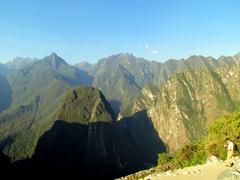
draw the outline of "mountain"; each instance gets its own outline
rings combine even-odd
[[[0,100],[1,98],[0,105],[0,112],[1,112],[6,109],[8,109],[11,104],[12,99],[11,96],[11,90],[6,78],[1,76],[0,77]]]
[[[6,109],[11,105],[12,97],[11,98],[12,92],[9,83],[7,79],[7,76],[17,70],[22,68],[26,67],[32,63],[33,61],[32,59],[28,58],[22,59],[24,58],[17,57],[12,61],[5,64],[0,64],[0,100],[1,98],[0,105],[0,112],[1,112]]]
[[[75,68],[76,67],[82,70],[87,71],[92,67],[92,64],[91,64],[86,61],[82,61],[82,62],[75,64]]]
[[[6,77],[6,76],[14,71],[24,68],[32,64],[33,62],[39,60],[36,58],[27,58],[18,57],[14,58],[12,61],[6,62],[8,63],[2,64],[0,62],[0,76]]]
[[[65,61],[54,53],[49,56],[47,56],[41,60],[36,61],[31,65],[13,72],[7,76],[7,81],[10,88],[12,101],[10,107],[0,114],[0,148],[14,160],[21,159],[31,155],[34,151],[38,138],[51,127],[54,122],[55,113],[64,97],[63,95],[70,89],[75,86],[86,84],[86,85],[91,84],[92,78],[87,73],[67,64]]]
[[[105,174],[106,177],[111,175],[118,174],[117,170],[122,172],[121,166],[126,166],[126,163],[130,162],[126,160],[128,152],[136,162],[137,159],[132,151],[126,139],[122,139],[121,135],[113,125],[114,121],[113,117],[113,113],[105,98],[100,91],[91,87],[81,87],[81,88],[73,90],[67,93],[64,101],[58,113],[57,120],[51,129],[42,136],[39,140],[33,159],[38,164],[42,164],[59,169],[63,169],[67,171],[69,168],[81,172],[80,177],[87,171],[90,177],[92,173],[96,174],[100,177]],[[127,166],[129,167],[135,167],[132,160],[132,164]]]
[[[110,126],[110,130],[106,129],[106,132],[111,131],[104,136],[107,142],[112,135],[116,139],[121,136],[118,144],[122,144],[119,152],[128,163],[132,163],[126,156],[127,152],[133,151],[132,158],[140,165],[133,165],[134,169],[145,168],[156,163],[157,153],[164,151],[164,145],[158,137],[150,121],[147,117],[146,112],[140,112],[128,118],[122,119],[120,123],[116,123],[115,115],[103,95],[96,89],[86,88],[81,90],[83,95],[79,101],[72,101],[72,92],[65,95],[66,92],[82,84],[91,84],[92,78],[87,73],[69,65],[54,53],[53,54],[35,62],[32,65],[16,71],[7,76],[12,98],[11,106],[0,114],[0,148],[10,157],[12,161],[16,161],[30,157],[34,154],[36,147],[40,138],[48,131],[59,125],[54,123],[59,120],[64,122],[64,126],[68,126],[70,120],[73,123],[80,123],[81,125],[88,126],[93,123],[107,123],[106,127]],[[141,142],[150,142],[148,146],[143,145]],[[99,100],[104,103],[97,104]],[[94,97],[102,97],[95,100]],[[109,142],[113,146],[115,142]],[[129,170],[134,171],[128,165]],[[76,94],[80,93],[76,89]],[[105,131],[103,128],[100,132]],[[126,172],[126,167],[123,171]]]
[[[59,119],[64,120],[64,121],[73,123],[73,122],[90,125],[89,124],[91,123],[98,122],[106,122],[113,123],[114,121],[113,111],[103,95],[99,90],[91,87],[86,86],[69,92],[65,95],[65,99],[63,104],[58,113],[57,119]]]
[[[164,63],[150,62],[132,55],[123,53],[102,59],[96,64],[90,66],[87,71],[68,64],[60,57],[55,52],[50,55],[30,63],[26,66],[3,74],[0,79],[0,149],[15,162],[20,160],[28,162],[28,157],[31,165],[32,162],[42,167],[47,163],[59,164],[62,169],[65,163],[75,169],[77,160],[81,161],[81,170],[88,172],[105,172],[104,166],[108,167],[113,174],[123,174],[155,165],[158,153],[166,151],[166,148],[171,152],[200,137],[206,133],[206,128],[211,121],[222,114],[236,109],[240,102],[239,91],[239,70],[240,54],[230,57],[221,57],[217,60],[211,57],[195,56],[180,60],[170,60]],[[70,155],[61,160],[60,156],[66,153]],[[76,88],[82,85],[91,85],[91,87]],[[73,152],[71,146],[77,149],[78,155]],[[97,169],[91,171],[90,166]],[[7,68],[3,64],[2,69]]]
[[[213,70],[222,66],[230,64],[236,64],[240,62],[240,59],[238,55],[231,57],[227,57],[223,56],[218,59],[215,59],[211,57],[197,56],[191,56],[186,59],[176,60],[170,59],[164,63],[160,63],[155,61],[148,61],[142,58],[138,58],[130,54],[121,53],[106,58],[100,59],[97,64],[92,65],[87,71],[91,75],[94,77],[93,86],[100,88],[110,102],[118,102],[120,108],[118,107],[114,109],[117,113],[119,108],[120,110],[119,120],[122,116],[126,116],[131,114],[130,110],[133,105],[132,103],[139,92],[143,89],[145,85],[151,85],[159,87],[162,83],[169,79],[174,74],[183,72],[191,70],[207,68],[208,69]]]
[[[210,122],[225,113],[234,111],[240,102],[238,91],[240,88],[239,84],[240,76],[240,65],[229,65],[218,68],[214,71],[209,69],[199,70],[194,70],[174,75],[174,76],[161,85],[160,89],[156,96],[156,91],[152,91],[148,88],[143,90],[135,101],[135,105],[133,109],[133,113],[136,113],[137,111],[147,109],[148,111],[148,115],[152,121],[156,130],[158,131],[159,136],[168,147],[170,152],[175,151],[184,145],[202,136],[206,133],[206,128]],[[150,97],[155,97],[151,102]]]
[[[99,88],[104,94],[106,94],[107,99],[111,102],[114,101],[118,101],[121,105],[121,111],[125,112],[125,110],[127,114],[129,104],[125,103],[134,98],[136,94],[140,89],[135,80],[135,78],[124,66],[120,65],[116,65],[115,62],[111,63],[111,61],[102,65],[100,63],[99,66],[104,66],[102,67],[95,67],[97,71],[94,71],[94,73],[90,72],[90,74],[94,76],[95,78],[92,85]]]
[[[87,86],[84,86],[68,91],[65,95],[60,107],[57,109],[54,123],[51,128],[47,131],[38,139],[35,151],[31,158],[15,162],[15,167],[24,171],[33,171],[41,169],[42,174],[52,173],[56,171],[57,175],[71,175],[77,173],[78,177],[93,177],[97,176],[99,178],[110,179],[122,176],[151,166],[156,165],[158,153],[165,151],[164,145],[158,137],[150,121],[144,112],[140,112],[132,116],[121,121],[114,120],[114,114],[109,104],[102,93],[98,89]],[[149,143],[147,147],[145,143]]]
[[[10,69],[12,70],[16,70],[21,69],[30,65],[39,59],[35,58],[28,58],[30,57],[25,58],[19,57],[14,58],[12,61],[7,62],[5,65],[6,66]]]

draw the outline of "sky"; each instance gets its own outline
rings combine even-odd
[[[138,57],[142,57],[148,60],[154,60],[163,62],[171,58],[175,59],[186,58],[191,55],[197,55],[212,56],[216,58],[222,55],[233,55],[240,52],[240,0],[33,0],[0,0],[0,62],[4,63],[18,56],[25,57],[34,57],[41,58],[54,52],[64,58],[68,63],[73,64],[83,61],[96,62],[101,58],[122,52],[125,53],[131,53]]]

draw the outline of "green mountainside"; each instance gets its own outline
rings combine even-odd
[[[52,174],[56,169],[58,174],[70,174],[78,172],[78,176],[82,177],[86,175],[89,177],[96,176],[104,178],[116,178],[157,164],[157,154],[166,151],[162,142],[158,137],[150,121],[147,117],[145,112],[140,112],[132,116],[119,121],[115,121],[113,111],[104,96],[99,90],[89,86],[82,86],[68,91],[65,95],[60,107],[56,110],[56,115],[53,121],[53,125],[38,139],[36,148],[30,159],[25,159],[15,162],[15,167],[20,169],[33,171],[41,169],[44,174],[50,170]],[[24,108],[26,116],[30,111],[36,111],[36,106],[33,102],[31,106]],[[18,149],[17,156],[29,149]],[[148,142],[148,146],[144,145]]]
[[[229,65],[218,68],[214,71],[208,69],[202,70],[194,70],[177,74],[161,85],[159,92],[158,93],[148,88],[142,90],[142,91],[136,99],[133,108],[133,113],[144,109],[148,110],[148,114],[153,122],[155,128],[158,132],[159,136],[166,144],[171,152],[175,151],[184,145],[199,137],[203,136],[206,132],[207,127],[210,122],[225,113],[234,111],[240,102],[239,97],[239,93],[240,65]],[[156,97],[152,99],[149,97]]]
[[[1,126],[0,131],[0,145],[6,154],[10,155],[12,159],[20,159],[27,156],[30,156],[33,152],[38,139],[46,130],[50,128],[56,115],[56,111],[59,107],[65,93],[74,86],[85,84],[91,84],[91,77],[87,75],[87,73],[81,71],[76,68],[69,65],[61,58],[54,53],[41,60],[35,62],[31,65],[9,74],[7,78],[11,91],[12,102],[10,108],[9,108],[0,114],[0,122]]]
[[[155,165],[157,154],[166,150],[165,145],[171,154],[183,146],[207,134],[207,126],[215,119],[225,113],[232,112],[239,106],[240,100],[239,92],[240,86],[240,54],[230,57],[221,57],[217,60],[211,57],[195,56],[180,60],[169,60],[164,63],[152,62],[123,53],[102,59],[96,64],[91,65],[87,63],[74,66],[69,65],[60,57],[53,53],[43,59],[33,60],[19,58],[7,64],[0,64],[0,149],[14,161],[32,157],[42,160],[45,156],[44,145],[49,138],[49,147],[53,157],[55,151],[54,144],[64,147],[65,140],[59,142],[55,137],[63,138],[66,131],[66,147],[83,140],[76,148],[83,148],[78,158],[86,158],[81,166],[91,167],[94,163],[94,159],[98,159],[97,168],[101,166],[101,162],[105,162],[107,167],[111,167],[119,173],[130,172]],[[89,85],[81,88],[77,88],[82,85]],[[126,155],[130,154],[132,160]],[[113,164],[109,163],[111,159]],[[56,159],[52,159],[54,163]]]
[[[218,59],[215,59],[211,57],[195,56],[191,56],[187,59],[175,60],[169,60],[164,63],[160,63],[155,61],[150,62],[142,58],[138,58],[130,54],[119,53],[121,54],[114,55],[100,60],[99,59],[98,63],[90,66],[77,66],[81,69],[86,70],[94,77],[93,86],[100,88],[102,92],[106,95],[107,99],[114,102],[118,101],[120,104],[120,111],[119,120],[122,116],[126,116],[131,114],[130,108],[137,94],[143,89],[145,85],[153,85],[158,87],[164,82],[168,79],[174,74],[196,69],[215,69],[228,64],[236,64],[240,62],[240,56],[236,55],[232,57],[227,57],[223,56]],[[115,108],[114,110],[118,112]]]
[[[124,135],[119,132],[114,123],[113,112],[110,106],[100,91],[94,88],[85,86],[70,91],[66,94],[63,102],[57,113],[56,121],[51,129],[44,134],[39,140],[34,154],[32,159],[37,165],[42,164],[47,167],[57,169],[64,169],[64,171],[74,170],[75,171],[81,172],[80,177],[84,175],[87,171],[90,177],[96,173],[97,173],[99,177],[110,177],[127,171],[127,168],[136,168],[137,163],[142,164],[138,154],[133,152],[133,149]],[[132,157],[130,158],[126,157],[128,153]],[[103,173],[107,171],[109,173]]]
[[[58,113],[57,119],[62,119],[67,122],[77,122],[83,124],[89,124],[95,122],[113,122],[114,120],[113,114],[114,114],[110,106],[103,95],[100,91],[94,88],[85,86],[69,92],[65,95],[65,99],[63,104],[59,112]]]

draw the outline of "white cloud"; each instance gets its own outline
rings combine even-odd
[[[145,48],[148,49],[149,49],[149,44],[145,44]]]
[[[157,50],[153,50],[152,52],[153,54],[157,54],[159,52]]]

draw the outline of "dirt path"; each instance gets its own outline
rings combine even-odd
[[[213,162],[215,163],[210,163],[182,169],[179,169],[175,171],[170,171],[162,173],[158,173],[150,175],[144,178],[146,180],[190,180],[212,180],[217,179],[218,176],[224,171],[230,169],[223,164],[225,163],[219,162]]]

